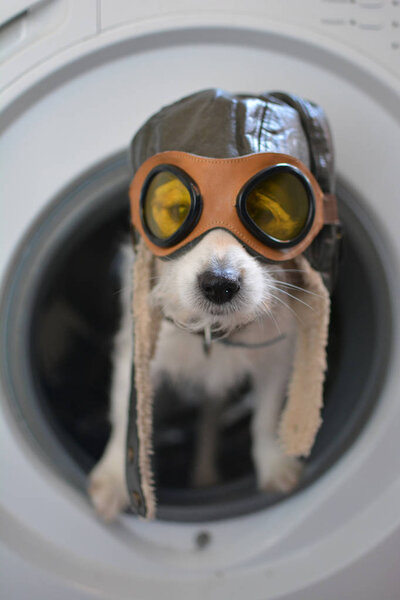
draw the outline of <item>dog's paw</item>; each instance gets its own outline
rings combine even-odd
[[[97,513],[105,522],[109,523],[115,520],[119,513],[129,506],[129,501],[124,478],[108,465],[100,463],[91,473],[89,477],[89,482],[88,491],[95,509]]]
[[[282,453],[280,449],[277,448],[271,449],[262,462],[264,464],[258,465],[257,471],[259,488],[271,492],[289,493],[296,487],[300,479],[303,469],[303,465],[301,461],[293,457],[287,456]]]

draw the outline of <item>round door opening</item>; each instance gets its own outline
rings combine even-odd
[[[2,299],[1,320],[5,323],[0,361],[10,405],[23,423],[50,464],[81,489],[86,487],[86,475],[101,456],[110,432],[108,413],[112,341],[118,322],[120,285],[118,248],[129,233],[128,185],[129,173],[124,154],[106,161],[81,177],[55,199],[28,232],[10,268]],[[340,275],[333,295],[323,422],[299,489],[309,485],[339,459],[356,438],[378,398],[390,352],[391,306],[384,268],[375,241],[378,234],[374,223],[347,185],[338,183],[338,199],[345,233]],[[255,511],[281,500],[286,496],[257,491],[251,456],[250,409],[243,401],[250,382],[244,381],[242,387],[234,391],[222,414],[217,458],[219,478],[217,485],[197,489],[192,487],[190,477],[198,410],[194,404],[187,405],[167,384],[160,393],[169,409],[155,412],[155,461],[160,519],[197,521],[231,517]]]

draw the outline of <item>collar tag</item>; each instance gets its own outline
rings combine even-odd
[[[211,332],[211,328],[212,327],[208,326],[204,328],[203,348],[205,355],[209,355],[211,350],[212,337]]]

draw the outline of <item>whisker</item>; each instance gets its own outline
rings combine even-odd
[[[267,314],[273,321],[276,327],[279,334],[281,334],[282,333],[276,318],[272,311],[271,310],[267,305],[264,305],[266,309]]]
[[[316,293],[299,286],[286,282],[279,280],[274,280],[274,284],[279,284],[284,286],[296,289],[301,291],[318,297],[323,298],[323,294],[318,294]]]
[[[315,312],[315,309],[307,303],[301,300],[300,299],[284,290],[282,290],[278,288],[276,288],[279,292],[284,294],[292,298],[300,303],[304,305],[314,312]]]
[[[268,268],[268,272],[271,273],[281,272],[282,273],[288,273],[290,272],[303,273],[307,271],[304,269],[287,269],[282,267],[279,267],[275,268]]]
[[[112,294],[113,295],[117,295],[121,294],[127,290],[130,289],[130,286],[125,286],[123,287],[113,291]]]
[[[270,296],[281,303],[284,307],[288,309],[303,325],[304,323],[304,322],[291,307],[280,298],[278,296],[274,296],[274,295],[270,293]],[[264,307],[267,308],[267,306]]]

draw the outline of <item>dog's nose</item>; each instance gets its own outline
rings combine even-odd
[[[219,269],[217,270],[208,270],[199,275],[198,280],[200,288],[207,299],[216,304],[222,304],[230,301],[240,288],[240,274],[234,270],[230,269]]]

